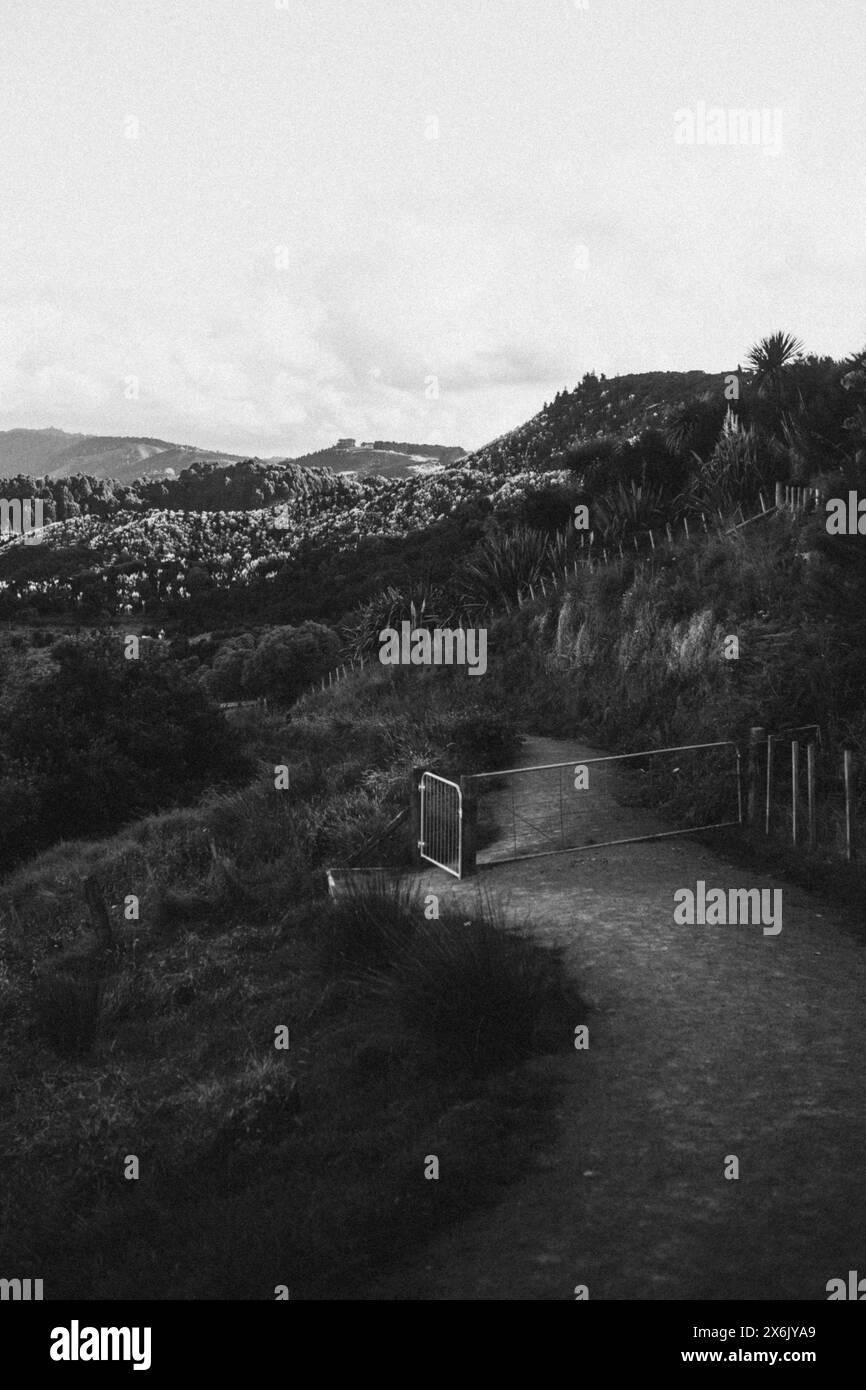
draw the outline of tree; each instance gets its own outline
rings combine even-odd
[[[0,825],[0,863],[7,867],[24,844],[30,854],[60,838],[108,832],[141,815],[191,799],[209,785],[236,781],[248,768],[231,730],[198,685],[168,660],[125,660],[113,638],[87,644],[64,638],[52,647],[53,666],[49,673],[4,696],[4,717],[0,725],[0,767],[6,780],[5,803],[9,804],[11,782],[19,783],[28,812],[26,828],[18,820],[9,840]]]
[[[245,665],[255,649],[255,639],[252,634],[246,633],[223,642],[216,654],[210,669],[203,678],[204,686],[214,698],[221,700],[231,700],[240,698],[243,693],[243,679]]]
[[[785,382],[788,369],[801,355],[804,343],[786,332],[779,331],[764,338],[750,349],[747,359],[754,372],[754,384],[759,394],[769,396],[781,407],[785,394]]]
[[[263,697],[287,704],[292,703],[312,683],[336,664],[340,653],[340,642],[334,630],[322,624],[309,621],[298,627],[279,627],[267,631],[245,662],[242,679],[245,691],[252,696]]]

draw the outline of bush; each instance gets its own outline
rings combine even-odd
[[[520,525],[512,531],[495,531],[485,538],[470,555],[455,580],[463,605],[468,607],[499,606],[505,600],[516,602],[520,594],[531,584],[537,584],[543,574],[551,572],[551,540],[547,532]]]
[[[509,716],[480,706],[459,716],[453,724],[448,749],[448,762],[455,775],[469,775],[483,771],[494,771],[512,765],[521,741],[516,725]]]
[[[0,731],[0,807],[12,811],[10,826],[0,821],[0,867],[10,867],[23,851],[31,853],[61,838],[108,831],[156,808],[189,800],[209,784],[234,782],[250,769],[232,730],[197,685],[172,662],[157,660],[125,660],[110,639],[89,644],[65,639],[52,647],[53,668],[13,690],[5,699]],[[15,785],[19,786],[20,806],[15,806]]]
[[[262,636],[254,650],[246,658],[243,665],[242,688],[247,696],[268,698],[285,704],[293,703],[312,683],[337,664],[341,644],[333,629],[317,622],[305,622],[299,627],[281,627],[270,629]]]
[[[481,915],[467,921],[462,911],[448,910],[437,920],[428,921],[421,915],[387,970],[377,974],[370,988],[403,1032],[430,1054],[431,1066],[440,1070],[462,1069],[477,1074],[489,1074],[515,1065],[546,1048],[543,1041],[556,1034],[567,1040],[574,1009],[561,980],[559,953],[539,947],[535,941],[506,925],[500,911],[488,900],[479,904]]]
[[[391,963],[412,937],[423,914],[422,900],[417,889],[406,883],[387,884],[360,874],[356,882],[349,877],[339,883],[340,898],[328,907],[316,925],[320,967],[332,975],[385,968]]]

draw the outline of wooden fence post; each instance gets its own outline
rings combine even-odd
[[[474,781],[469,777],[461,776],[459,783],[462,796],[461,845],[461,879],[476,874],[477,838],[477,798]]]
[[[797,740],[792,740],[791,749],[791,776],[792,798],[792,843],[796,846],[798,837],[799,801],[799,744]]]
[[[753,828],[757,822],[757,816],[760,755],[758,751],[765,741],[766,731],[763,726],[755,726],[750,729],[749,740],[749,751],[747,777],[747,824]]]
[[[855,849],[852,830],[852,819],[854,784],[853,757],[852,750],[846,748],[843,755],[845,804],[846,853],[846,857],[849,862],[855,859]]]
[[[774,735],[768,735],[767,744],[766,785],[765,820],[765,834],[769,836],[771,828],[772,806],[773,753]]]
[[[775,504],[776,508],[781,509],[783,506],[783,485],[779,480],[775,484]]]
[[[807,745],[806,751],[807,757],[807,801],[808,823],[808,841],[810,849],[815,850],[817,840],[816,829],[815,780],[815,754],[816,746],[814,741],[810,741]]]

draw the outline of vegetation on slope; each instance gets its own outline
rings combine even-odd
[[[335,907],[322,898],[322,867],[346,862],[404,806],[407,768],[418,764],[463,773],[512,761],[515,730],[587,735],[626,749],[743,735],[751,724],[820,723],[831,748],[844,741],[866,755],[864,537],[829,537],[821,517],[771,516],[732,530],[776,479],[840,492],[866,484],[866,378],[861,354],[846,363],[803,357],[787,334],[756,344],[730,398],[726,379],[585,381],[521,429],[434,480],[352,482],[239,466],[226,484],[202,474],[198,499],[222,485],[251,500],[268,484],[296,488],[282,539],[273,507],[184,513],[131,506],[112,516],[110,496],[65,519],[41,548],[8,543],[0,560],[7,618],[97,619],[143,612],[174,624],[168,654],[131,676],[85,649],[71,653],[41,632],[2,665],[22,775],[42,787],[35,828],[50,824],[52,775],[105,814],[102,841],[59,843],[13,871],[0,892],[5,1224],[4,1250],[14,1267],[52,1270],[54,1296],[269,1297],[281,1283],[296,1297],[348,1297],[396,1252],[516,1174],[549,1098],[509,1068],[532,1053],[567,1045],[576,1012],[553,963],[479,909],[469,924],[386,895]],[[457,669],[374,668],[324,696],[297,698],[300,652],[374,651],[378,624],[463,619],[488,627],[488,673],[476,682]],[[226,694],[236,683],[270,691],[278,707],[235,724],[234,744],[253,770],[216,790],[217,768],[185,760],[187,729],[219,749],[226,727],[203,693]],[[117,939],[110,951],[87,942],[83,890],[89,880],[103,891]],[[710,529],[630,555],[630,540],[646,529],[709,513]],[[602,566],[583,566],[573,509],[582,504],[611,555]],[[529,584],[569,570],[568,582],[517,607]],[[93,754],[90,766],[63,763],[65,733]],[[429,1154],[448,1162],[448,1184],[423,1179]],[[158,745],[175,697],[183,714],[175,736]],[[125,701],[139,714],[124,744],[118,710]],[[142,821],[152,792],[176,803]],[[724,660],[726,635],[739,636],[740,659]],[[122,1176],[129,1154],[140,1159],[139,1180]],[[289,1049],[273,1047],[278,1027],[290,1029]]]
[[[544,1075],[512,1070],[532,1055],[568,1048],[580,1004],[566,987],[556,958],[507,928],[489,903],[480,902],[468,921],[382,882],[340,904],[322,898],[323,863],[341,862],[401,805],[407,764],[473,766],[485,762],[465,690],[430,673],[382,673],[341,691],[246,726],[247,752],[259,758],[259,773],[245,788],[207,795],[198,805],[136,822],[112,840],[61,844],[9,877],[0,894],[2,1097],[4,1172],[3,1250],[10,1267],[45,1270],[46,1297],[271,1298],[282,1284],[293,1298],[351,1298],[395,1256],[514,1180],[549,1123],[550,1086]],[[88,941],[81,883],[95,879],[104,894],[115,935],[110,950]],[[275,789],[276,758],[289,768],[289,790]],[[429,1155],[439,1160],[441,1181],[424,1178]],[[131,1155],[139,1161],[138,1178],[128,1178]]]

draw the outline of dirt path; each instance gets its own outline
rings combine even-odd
[[[563,1081],[558,1140],[497,1207],[474,1216],[435,1239],[412,1263],[392,1273],[369,1297],[435,1300],[571,1300],[576,1284],[587,1284],[590,1299],[826,1299],[826,1281],[855,1269],[866,1275],[866,955],[863,939],[831,909],[796,887],[750,875],[691,840],[681,839],[574,853],[489,868],[462,883],[435,869],[420,878],[444,899],[472,906],[479,883],[502,898],[514,920],[530,917],[539,939],[561,945],[589,1009],[590,1047],[546,1062]],[[765,936],[760,926],[677,926],[673,920],[673,893],[701,879],[715,887],[782,887],[784,924],[778,936]],[[532,738],[523,746],[522,765],[590,756],[586,746]],[[739,1180],[723,1177],[727,1154],[739,1158]]]

